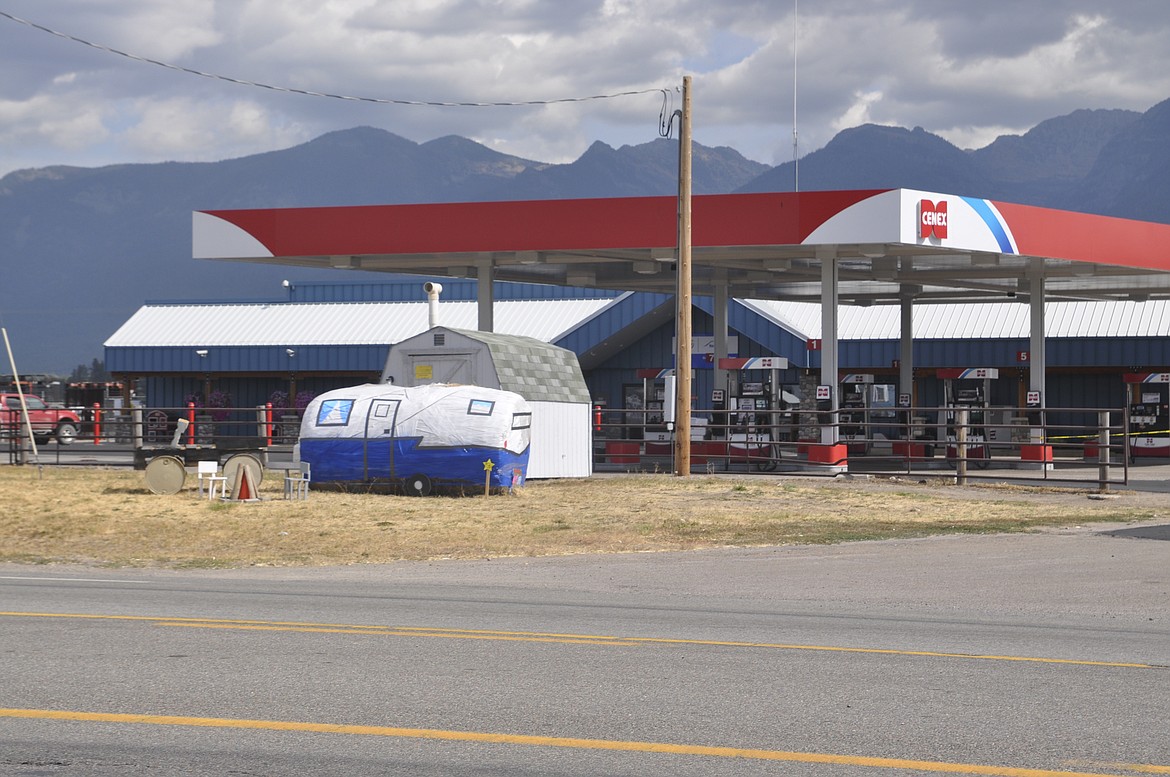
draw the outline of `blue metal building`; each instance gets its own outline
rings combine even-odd
[[[125,381],[142,380],[151,407],[177,407],[215,391],[229,394],[235,407],[258,406],[284,394],[292,398],[378,378],[392,344],[426,329],[426,303],[421,278],[396,281],[290,284],[288,299],[237,303],[148,303],[106,342],[106,369]],[[623,408],[626,393],[644,383],[638,371],[673,368],[675,313],[673,295],[647,292],[620,292],[531,284],[496,283],[497,331],[538,337],[577,353],[593,398],[612,408]],[[1049,303],[1048,365],[1050,377],[1048,407],[1119,407],[1127,403],[1122,373],[1165,370],[1170,363],[1170,302]],[[947,367],[996,367],[1001,372],[989,401],[1002,406],[1022,406],[1027,377],[1026,305],[966,304],[945,309],[922,306],[925,322],[914,327],[915,405],[936,406],[943,401],[935,370]],[[737,356],[784,356],[792,365],[779,378],[797,394],[803,375],[819,369],[821,352],[808,348],[821,335],[810,305],[736,300],[729,306],[728,326],[737,340]],[[840,363],[845,371],[874,373],[896,383],[899,343],[887,326],[894,309],[873,307],[842,312]],[[444,279],[443,324],[474,329],[475,281]],[[709,356],[696,351],[695,407],[708,408],[715,385]],[[714,327],[712,298],[695,297],[695,335],[710,334]]]

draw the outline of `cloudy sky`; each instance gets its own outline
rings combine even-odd
[[[372,125],[420,142],[455,133],[508,153],[548,162],[572,161],[597,139],[616,147],[657,138],[663,89],[676,90],[685,74],[693,76],[694,136],[700,144],[732,146],[753,160],[775,165],[793,158],[794,86],[800,154],[820,148],[842,129],[867,122],[924,128],[968,149],[984,146],[1000,134],[1022,133],[1040,121],[1081,108],[1146,109],[1170,96],[1170,4],[1162,0],[981,0],[801,0],[793,0],[133,0],[0,0],[0,11],[92,43],[188,69],[285,88],[384,100],[461,103],[549,101],[647,90],[630,96],[520,107],[439,107],[349,101],[277,91],[206,78],[122,57],[0,17],[0,172],[58,164],[89,166],[126,162],[219,160],[292,146],[336,129]]]

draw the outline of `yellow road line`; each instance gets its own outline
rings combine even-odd
[[[754,647],[789,650],[804,650],[853,653],[969,659],[997,661],[1045,663],[1127,668],[1166,668],[1157,665],[1140,663],[1097,661],[1093,660],[984,654],[974,654],[936,651],[919,651],[892,649],[809,645],[711,641],[705,640],[679,640],[663,638],[647,638],[631,637],[630,641],[660,643],[674,643],[719,646],[723,645],[735,647]]]
[[[246,630],[283,631],[310,633],[338,633],[377,636],[430,637],[438,638],[513,641],[547,643],[600,645],[617,646],[632,646],[634,642],[620,638],[609,639],[587,636],[532,635],[499,633],[479,633],[447,631],[441,632],[428,629],[412,629],[369,627],[352,627],[310,626],[209,623],[173,622],[163,621],[158,625],[191,628]]]
[[[0,708],[0,717],[25,719],[271,731],[334,734],[528,746],[728,758],[909,770],[934,773],[984,775],[999,777],[1114,777],[1107,773],[1070,771],[823,753],[633,741],[522,735],[486,732],[303,722],[48,710]],[[1136,770],[1163,770],[1163,766],[1116,764],[1117,768]]]
[[[1021,656],[837,646],[735,641],[730,641],[533,632],[453,629],[449,628],[403,627],[273,621],[88,614],[19,612],[0,612],[0,617],[17,617],[128,621],[143,622],[172,627],[318,633],[341,633],[372,636],[393,636],[491,640],[629,647],[650,644],[848,653],[1071,665],[1118,668],[1163,669],[1168,667],[1155,664],[1027,656]]]
[[[1066,762],[1067,766],[1082,768],[1105,769],[1113,771],[1134,772],[1141,774],[1154,774],[1163,775],[1170,774],[1170,766],[1146,764],[1136,764],[1109,762],[1102,762],[1078,760]]]

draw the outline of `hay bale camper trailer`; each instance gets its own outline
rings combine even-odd
[[[382,376],[382,382],[402,386],[416,386],[434,383],[472,384],[513,392],[523,397],[532,408],[532,452],[526,477],[534,478],[587,477],[592,474],[592,434],[590,416],[590,395],[575,353],[534,338],[434,326],[425,332],[391,346]]]
[[[427,495],[436,487],[483,487],[487,477],[493,488],[506,488],[523,483],[528,465],[531,410],[527,402],[515,393],[475,386],[438,384],[414,387],[368,384],[327,392],[315,398],[305,410],[296,456],[311,466],[313,482],[357,482],[401,487],[413,495]]]

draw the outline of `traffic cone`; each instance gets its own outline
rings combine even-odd
[[[232,493],[232,501],[259,501],[255,485],[252,481],[251,473],[246,466],[240,466],[237,470],[235,482]]]

